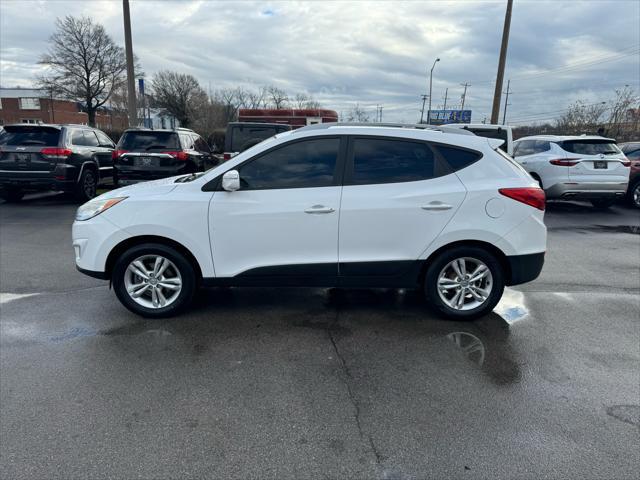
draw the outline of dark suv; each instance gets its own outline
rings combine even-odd
[[[218,161],[213,155],[207,143],[200,136],[190,129],[180,128],[173,130],[154,130],[142,128],[127,129],[121,137],[113,154],[114,166],[114,176],[116,184],[121,186],[139,182],[204,171],[216,165]]]
[[[113,180],[112,152],[115,146],[112,140],[100,130],[83,125],[25,124],[5,125],[0,137],[0,197],[8,201],[19,201],[27,191],[57,190],[74,193],[78,200],[84,201],[95,197],[97,185],[102,181],[110,184]]]
[[[264,123],[252,122],[230,122],[227,126],[225,139],[224,156],[225,161],[270,137],[282,132],[291,130],[292,126],[285,124]]]

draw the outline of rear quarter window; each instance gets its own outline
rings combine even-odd
[[[57,146],[60,138],[60,130],[54,128],[40,127],[7,126],[4,131],[0,136],[0,145],[32,145]]]
[[[447,146],[439,145],[435,147],[447,163],[452,171],[457,171],[467,167],[479,160],[482,156],[482,154],[474,151]]]

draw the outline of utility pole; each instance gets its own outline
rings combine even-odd
[[[424,112],[426,100],[428,96],[429,95],[423,94],[422,97],[422,107],[421,111],[420,124],[424,123],[423,122]]]
[[[431,123],[431,114],[432,94],[432,87],[433,71],[435,67],[436,63],[440,61],[440,58],[436,58],[430,71],[429,95],[429,104],[427,116],[427,124],[430,125]]]
[[[507,88],[505,94],[506,95],[504,108],[503,119],[502,124],[505,125],[506,119],[506,115],[508,103],[508,100],[510,92],[510,79],[509,79],[507,84]]]
[[[134,62],[133,55],[130,17],[129,0],[123,0],[124,34],[125,32],[125,48],[127,68],[127,89],[129,121],[129,126],[137,126],[136,95],[135,81]]]
[[[464,87],[464,91],[461,98],[461,106],[460,110],[464,110],[464,106],[466,97],[467,88],[470,86],[472,86],[467,82],[463,83],[465,84],[459,84]]]
[[[447,102],[448,92],[448,88],[446,88],[445,92],[444,101],[443,110],[446,110],[447,108]]]
[[[512,10],[513,0],[507,0],[507,6],[504,23],[501,47],[500,52],[498,69],[494,94],[493,104],[491,116],[491,124],[497,124],[499,119],[500,102],[502,93],[502,89],[508,43],[510,28]]]
[[[381,124],[382,122],[382,113],[383,107],[381,104],[379,107],[379,120]]]

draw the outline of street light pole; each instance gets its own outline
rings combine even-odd
[[[435,67],[436,63],[440,61],[440,58],[436,58],[430,71],[429,95],[429,103],[427,115],[427,124],[430,125],[431,123],[431,115],[432,95],[432,87],[433,71]]]
[[[124,34],[125,32],[125,49],[127,69],[127,90],[129,121],[129,126],[137,126],[136,94],[135,83],[134,61],[133,57],[132,42],[129,4],[129,0],[123,0]]]

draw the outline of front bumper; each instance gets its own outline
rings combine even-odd
[[[505,284],[509,286],[525,283],[536,279],[540,274],[544,264],[545,251],[538,253],[524,255],[510,256],[507,257],[509,265],[510,275]]]
[[[602,198],[621,197],[626,193],[628,182],[569,182],[565,182],[558,183],[544,190],[548,199],[591,199]]]
[[[94,218],[84,221],[74,221],[72,229],[72,243],[75,255],[76,266],[79,271],[95,278],[106,278],[106,267],[108,255],[116,245],[130,237],[126,232],[112,223],[102,213]]]

